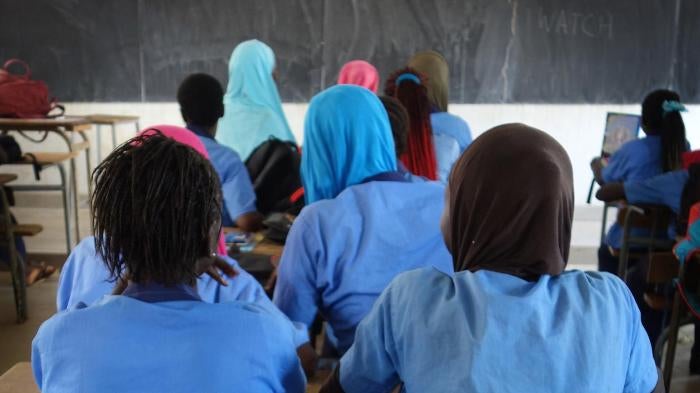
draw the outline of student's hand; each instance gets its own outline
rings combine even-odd
[[[238,275],[238,272],[222,258],[218,256],[211,256],[213,257],[202,258],[197,262],[202,266],[206,266],[204,272],[220,284],[224,286],[228,286],[228,282],[222,277],[221,273],[229,278],[233,278]]]
[[[599,157],[595,157],[590,164],[596,182],[601,185],[604,184],[603,178],[602,177],[602,173],[603,169],[606,165],[607,161],[603,158]]]

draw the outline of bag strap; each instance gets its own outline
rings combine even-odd
[[[25,62],[19,59],[14,58],[6,61],[3,66],[3,69],[9,73],[9,67],[14,64],[18,64],[22,65],[24,69],[24,73],[23,74],[19,74],[19,76],[23,76],[26,79],[30,79],[31,75],[31,71],[29,65]]]
[[[47,113],[46,118],[57,118],[64,115],[65,111],[65,107],[62,105],[55,103],[55,101],[52,101],[51,106],[49,113]],[[54,109],[58,109],[61,111],[58,113],[50,114],[50,112],[56,110]]]
[[[25,153],[24,156],[30,158],[32,162],[32,165],[36,181],[40,181],[40,173],[43,168],[42,167],[38,162],[38,161],[35,155],[31,153]]]
[[[45,141],[48,137],[49,133],[49,131],[44,131],[42,136],[40,138],[36,139],[27,135],[24,131],[20,130],[18,130],[18,132],[21,136],[30,141],[36,143],[41,143]]]

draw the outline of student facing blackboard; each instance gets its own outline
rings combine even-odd
[[[681,113],[686,111],[677,93],[667,90],[656,90],[647,95],[642,104],[642,115],[641,126],[647,137],[625,143],[622,147],[609,158],[596,158],[590,163],[595,177],[600,184],[633,182],[645,180],[660,174],[680,169],[682,168],[682,154],[689,149],[686,139],[685,128]],[[619,224],[614,223],[608,232],[605,241],[598,250],[598,270],[613,273],[618,271],[619,258],[613,254],[613,250],[620,250],[623,231]],[[660,327],[648,322],[645,326],[651,342],[655,343],[656,339],[660,333]],[[640,304],[643,321],[655,312],[642,300]],[[632,236],[643,236],[648,233],[642,230],[632,230]]]
[[[55,315],[42,325],[33,342],[32,364],[36,382],[46,392],[69,390],[97,392],[154,391],[181,392],[218,392],[234,390],[304,392],[306,381],[295,350],[295,327],[275,309],[262,303],[232,302],[212,304],[204,302],[197,291],[197,277],[205,273],[217,276],[215,251],[220,232],[221,216],[221,192],[217,174],[204,156],[190,147],[162,135],[140,136],[120,146],[96,168],[93,177],[95,186],[91,201],[96,250],[120,285],[114,294],[88,307],[81,306]]]
[[[596,158],[590,163],[595,177],[600,184],[631,181],[644,180],[659,174],[682,168],[682,153],[688,150],[689,146],[686,140],[685,128],[681,114],[685,109],[677,93],[667,90],[657,90],[646,96],[642,104],[642,118],[641,125],[646,137],[626,143],[608,159],[604,158]],[[599,268],[605,271],[617,271],[617,262],[608,258],[607,246],[619,250],[622,234],[621,227],[614,225],[607,236],[605,247],[601,247],[601,251],[604,255],[599,259]]]

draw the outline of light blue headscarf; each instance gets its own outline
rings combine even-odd
[[[381,173],[396,171],[397,167],[394,142],[387,113],[377,96],[365,88],[349,85],[337,85],[318,94],[311,100],[305,121],[305,133],[301,167],[302,180],[304,185],[307,204],[323,199],[334,198],[347,187],[358,184],[370,177]]]
[[[279,94],[272,75],[275,68],[275,57],[271,48],[259,40],[250,40],[241,43],[234,49],[229,62],[229,81],[227,90],[224,97],[225,113],[219,122],[216,139],[221,143],[237,151],[242,159],[246,160],[253,150],[272,136],[282,140],[296,142],[283,111]]]

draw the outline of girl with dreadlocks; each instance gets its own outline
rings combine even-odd
[[[215,253],[221,225],[221,190],[217,174],[204,156],[190,147],[152,130],[148,135],[140,135],[116,149],[92,174],[95,187],[90,201],[93,214],[94,249],[108,271],[117,284],[113,296],[107,296],[88,307],[80,303],[73,309],[55,315],[42,325],[33,341],[32,365],[36,382],[43,391],[62,390],[65,385],[76,391],[120,392],[127,391],[226,391],[235,390],[304,392],[305,378],[295,351],[295,331],[291,323],[268,303],[237,301],[213,304],[204,301],[199,288],[200,276],[206,273],[223,285],[228,285],[219,275],[217,267],[230,276],[234,274],[230,265],[221,263]]]
[[[305,122],[305,142],[301,169],[307,205],[295,221],[289,233],[278,270],[278,278],[273,301],[292,321],[309,326],[319,312],[328,321],[328,343],[341,354],[352,344],[355,328],[387,285],[400,272],[426,266],[434,266],[443,271],[451,272],[450,256],[439,235],[439,211],[444,203],[444,187],[436,182],[410,182],[397,171],[395,147],[387,114],[378,97],[366,88],[348,85],[337,85],[315,96],[311,101]]]
[[[403,105],[409,114],[409,129],[406,152],[400,158],[408,170],[415,175],[424,177],[429,180],[437,180],[446,181],[452,166],[458,157],[460,152],[459,146],[455,139],[441,135],[433,134],[430,117],[430,109],[431,105],[427,95],[426,78],[415,70],[411,68],[404,68],[393,73],[386,82],[385,91],[386,95],[397,98]]]

